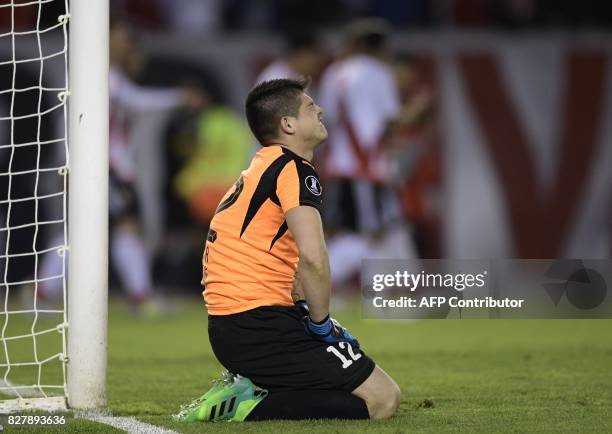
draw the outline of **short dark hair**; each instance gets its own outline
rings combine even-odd
[[[311,80],[307,79],[290,79],[285,78],[266,81],[260,83],[253,88],[248,95],[246,101],[246,115],[249,126],[255,137],[263,146],[267,146],[269,142],[277,137],[280,119],[284,116],[290,116],[297,117],[301,101],[300,96],[308,86]]]

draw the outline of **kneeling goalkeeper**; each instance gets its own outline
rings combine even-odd
[[[251,421],[281,419],[379,419],[391,417],[399,407],[400,391],[396,383],[364,353],[356,339],[329,315],[330,287],[329,263],[321,223],[322,189],[318,176],[311,163],[314,149],[327,138],[327,130],[321,121],[322,111],[305,92],[307,81],[279,79],[261,83],[252,90],[246,99],[246,114],[250,128],[263,147],[222,200],[211,223],[204,252],[204,295],[209,315],[209,339],[216,358],[232,373],[180,413],[183,419],[208,421],[221,420]]]

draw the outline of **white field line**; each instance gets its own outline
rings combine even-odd
[[[126,431],[129,434],[179,434],[175,431],[139,421],[133,417],[120,417],[112,416],[106,413],[100,412],[75,412],[75,417],[81,418],[108,425],[118,429]]]
[[[107,412],[92,412],[75,412],[75,417],[77,418],[90,420],[99,423],[108,425],[118,429],[126,431],[129,434],[179,434],[175,431],[139,421],[133,417],[120,417],[112,416]],[[19,389],[19,394],[24,398],[34,398],[44,396],[37,390],[33,388],[31,390],[25,389]],[[13,390],[7,389],[2,391],[2,394],[17,397],[19,396]],[[0,380],[0,386],[6,387],[9,386],[22,386]]]

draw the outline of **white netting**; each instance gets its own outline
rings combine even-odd
[[[11,1],[2,0],[0,7],[0,273],[0,355],[0,400],[32,398],[66,395],[66,372],[66,261],[67,241],[66,202],[68,164],[66,99],[68,94],[67,49],[68,0]],[[0,410],[9,406],[2,400]],[[45,267],[44,261],[58,265]]]

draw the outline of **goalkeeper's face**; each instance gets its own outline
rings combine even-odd
[[[311,144],[315,147],[325,140],[328,135],[326,128],[322,120],[323,110],[315,103],[311,97],[305,94],[301,94],[301,104],[298,112],[296,133],[298,137],[302,142]]]

